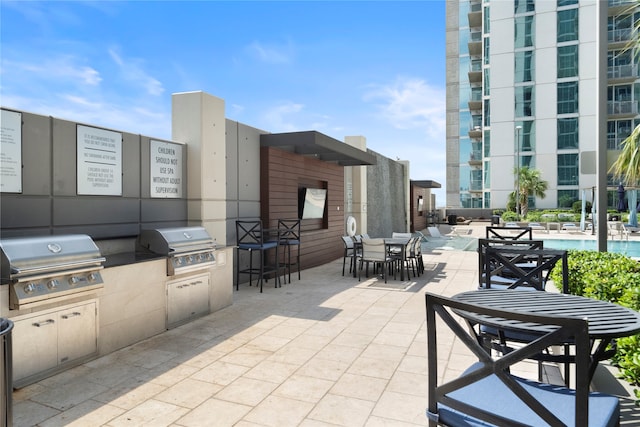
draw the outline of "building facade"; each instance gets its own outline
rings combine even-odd
[[[447,118],[447,208],[505,208],[509,197],[516,187],[516,170],[525,166],[539,170],[542,178],[549,184],[545,199],[530,197],[530,208],[569,207],[586,193],[590,201],[591,190],[596,186],[596,153],[605,145],[599,142],[599,109],[596,95],[601,84],[607,86],[607,110],[606,154],[608,166],[614,161],[620,151],[620,144],[640,121],[640,83],[636,50],[628,47],[638,38],[634,29],[640,18],[640,6],[636,0],[608,0],[606,17],[598,12],[598,0],[500,0],[447,0],[446,16]],[[597,71],[603,42],[607,52],[607,73],[602,79]],[[616,184],[610,176],[607,181],[610,207],[614,205]],[[607,38],[600,41],[597,29],[601,19],[607,19]]]

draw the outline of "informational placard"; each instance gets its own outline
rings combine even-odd
[[[150,197],[155,198],[181,198],[183,194],[182,163],[183,161],[183,146],[179,144],[152,140],[150,140]]]
[[[0,192],[15,193],[22,193],[22,117],[21,113],[4,110],[1,110],[0,123]]]
[[[77,130],[77,195],[107,195],[122,196],[122,133],[96,128],[78,125]]]

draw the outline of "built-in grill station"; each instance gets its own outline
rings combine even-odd
[[[215,242],[203,227],[177,227],[171,228],[143,230],[137,240],[137,250],[150,252],[168,257],[167,262],[167,276],[174,276],[207,268],[215,264]]]
[[[55,235],[38,237],[13,238],[0,240],[1,259],[0,264],[2,284],[9,284],[9,308],[13,310],[30,308],[63,301],[72,297],[76,297],[103,287],[103,281],[100,272],[105,261],[96,245],[88,235],[75,234],[73,235]]]
[[[167,327],[170,328],[186,322],[196,317],[209,313],[210,283],[210,276],[209,269],[216,264],[215,253],[215,242],[203,227],[177,227],[171,228],[143,230],[138,237],[136,247],[137,252],[147,251],[167,257],[167,274],[170,278],[167,283]]]

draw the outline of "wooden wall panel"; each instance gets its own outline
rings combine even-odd
[[[430,191],[427,189],[413,185],[411,185],[410,192],[410,207],[411,213],[410,218],[411,224],[410,231],[412,232],[421,231],[427,228],[428,214],[430,202]],[[418,197],[422,195],[423,201],[423,212],[418,212]]]
[[[301,268],[303,269],[325,264],[342,256],[343,248],[341,239],[344,229],[344,168],[339,165],[300,155],[272,147],[261,147],[261,217],[265,227],[276,227],[279,218],[298,218],[298,195],[300,187],[327,188],[327,197],[325,215],[324,219],[313,219],[303,220],[301,224]]]

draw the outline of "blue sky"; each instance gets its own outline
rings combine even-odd
[[[16,2],[0,0],[0,102],[1,106],[171,140],[171,93],[200,90],[225,100],[227,118],[270,132],[317,130],[341,141],[346,136],[365,135],[368,148],[393,159],[410,160],[410,179],[438,181],[444,187],[436,191],[438,207],[445,204],[445,1],[260,2],[177,1]]]

